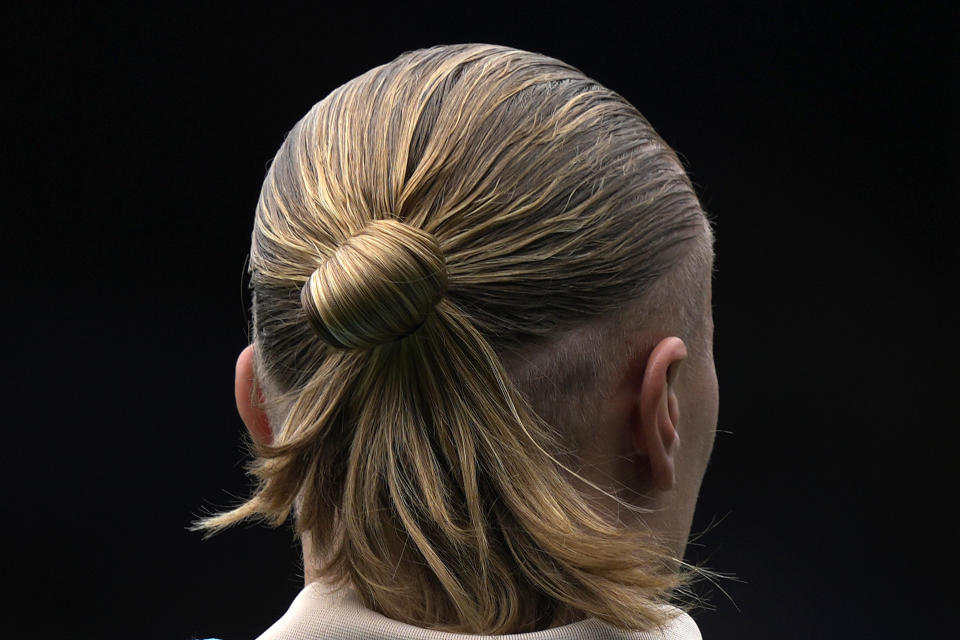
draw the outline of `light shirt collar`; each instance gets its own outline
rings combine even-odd
[[[363,606],[354,590],[350,588],[337,590],[320,582],[315,582],[306,586],[295,599],[286,613],[256,640],[477,640],[481,639],[504,640],[703,640],[698,627],[689,615],[672,607],[676,617],[661,629],[652,632],[624,631],[592,618],[536,632],[498,635],[473,635],[438,631],[414,626],[393,620]]]

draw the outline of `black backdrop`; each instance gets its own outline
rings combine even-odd
[[[951,478],[948,438],[957,422],[948,410],[947,342],[956,324],[946,315],[957,290],[948,271],[955,261],[956,202],[946,192],[955,177],[957,13],[953,8],[874,2],[850,6],[648,3],[535,6],[519,2],[507,5],[298,6],[162,5],[151,8],[49,6],[7,14],[5,24],[4,248],[7,556],[15,607],[12,624],[27,623],[43,636],[184,638],[213,635],[231,640],[254,637],[280,615],[302,584],[291,531],[244,527],[205,542],[185,529],[200,509],[226,505],[245,492],[241,428],[232,400],[233,360],[246,342],[243,273],[255,202],[267,163],[294,122],[330,89],[406,50],[444,42],[492,42],[543,52],[571,63],[633,101],[685,160],[704,204],[718,219],[718,277],[715,288],[721,432],[704,486],[689,558],[740,578],[702,589],[714,608],[695,613],[705,638],[920,637],[947,618],[946,593],[937,589],[951,546],[940,490]]]

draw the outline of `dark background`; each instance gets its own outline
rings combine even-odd
[[[690,559],[739,577],[702,590],[714,607],[694,613],[705,638],[921,637],[941,626],[953,608],[940,588],[952,545],[945,488],[953,482],[950,439],[958,421],[946,406],[957,383],[945,353],[954,328],[956,199],[957,17],[956,4],[734,4],[642,3],[536,6],[520,2],[496,8],[488,4],[396,5],[160,5],[155,8],[47,6],[5,15],[4,268],[6,383],[6,553],[17,621],[48,637],[253,638],[280,616],[303,583],[290,529],[240,528],[207,541],[185,529],[203,509],[227,506],[247,491],[241,433],[232,398],[233,363],[246,341],[244,270],[253,210],[268,162],[295,121],[333,88],[406,50],[442,43],[489,42],[537,51],[565,60],[631,100],[685,160],[705,206],[717,218],[716,353],[721,390],[720,434],[703,489]]]

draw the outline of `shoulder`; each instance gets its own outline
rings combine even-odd
[[[696,623],[688,613],[678,608],[670,606],[671,620],[663,627],[659,630],[645,635],[651,639],[664,640],[702,640],[702,636]]]

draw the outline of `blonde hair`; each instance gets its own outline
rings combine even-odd
[[[442,630],[488,635],[544,629],[574,612],[626,629],[652,629],[670,618],[664,605],[686,578],[681,562],[665,551],[648,531],[616,525],[592,508],[570,481],[575,474],[561,459],[572,452],[571,425],[542,417],[543,380],[565,369],[584,373],[582,396],[621,355],[604,346],[625,324],[609,321],[642,300],[649,312],[657,282],[690,261],[692,241],[703,242],[704,214],[676,156],[631,104],[560,60],[500,46],[471,44],[412,51],[341,86],[312,108],[289,133],[269,169],[258,203],[250,257],[257,378],[263,383],[276,436],[272,445],[256,445],[251,471],[260,484],[241,506],[198,523],[211,532],[253,517],[279,526],[295,511],[296,532],[308,535],[322,562],[315,574],[334,584],[352,584],[365,605],[401,622]],[[599,348],[573,348],[513,376],[505,362],[531,363],[559,337],[594,325],[587,342]],[[684,294],[671,289],[658,297],[656,308]]]

